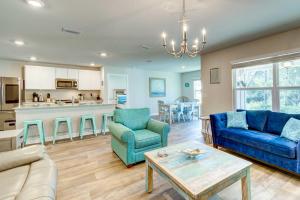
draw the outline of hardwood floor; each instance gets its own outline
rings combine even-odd
[[[139,163],[128,170],[115,154],[112,153],[110,145],[110,135],[101,136],[86,138],[83,140],[76,140],[72,142],[60,142],[56,145],[48,144],[47,148],[51,158],[56,162],[59,172],[57,194],[57,200],[81,199],[85,200],[96,199],[103,199],[116,200],[122,199],[138,200],[142,199],[161,200],[182,200],[182,197],[162,178],[154,172],[154,188],[151,194],[145,193],[145,163]],[[300,179],[274,168],[269,167],[256,162],[251,170],[251,185],[252,199],[257,200],[282,200],[300,200]],[[193,140],[203,141],[200,131],[200,121],[172,125],[172,127],[169,139],[169,144],[179,143],[184,141]],[[237,183],[218,194],[214,199],[234,200],[241,199],[241,183]]]

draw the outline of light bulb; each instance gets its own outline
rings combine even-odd
[[[166,38],[166,33],[164,31],[162,34],[162,38],[166,39],[164,38]]]
[[[187,26],[185,23],[183,26],[183,31],[186,32],[187,32],[188,27]]]
[[[202,35],[205,36],[206,34],[206,29],[204,27],[202,30]]]

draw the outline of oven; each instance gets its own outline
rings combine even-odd
[[[19,100],[21,96],[20,92],[23,88],[22,83],[20,86],[18,78],[12,77],[0,77],[0,130],[8,130],[15,129],[15,121],[16,123],[15,117],[15,113],[13,109],[19,105]]]

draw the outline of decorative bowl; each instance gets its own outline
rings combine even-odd
[[[192,158],[194,158],[199,155],[204,153],[204,150],[201,150],[197,148],[193,149],[186,149],[182,150],[182,154],[183,153],[189,157]]]

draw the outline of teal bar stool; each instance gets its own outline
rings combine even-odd
[[[68,130],[68,134],[71,141],[72,141],[73,130],[72,127],[72,121],[70,117],[57,117],[59,118],[55,118],[54,123],[55,128],[54,126],[53,139],[53,144],[55,144],[57,134],[59,127],[62,123],[66,123]]]
[[[22,123],[24,123],[24,142],[25,146],[27,143],[29,128],[29,127],[33,126],[37,126],[38,131],[41,144],[45,145],[45,135],[43,121],[41,120],[26,120]]]
[[[103,133],[105,135],[107,131],[106,132],[107,128],[107,124],[109,117],[112,121],[113,119],[113,113],[104,113],[102,116],[102,120],[101,133]]]
[[[83,139],[83,135],[85,131],[85,125],[86,121],[90,121],[91,123],[93,132],[96,137],[97,135],[96,119],[96,116],[94,115],[82,115],[80,119],[80,128],[79,132],[80,134],[80,138]]]

